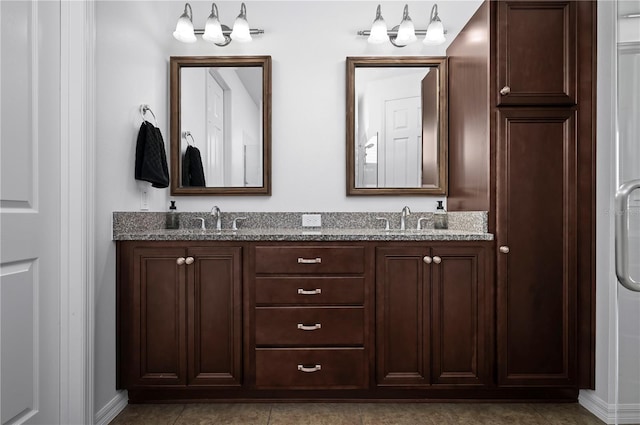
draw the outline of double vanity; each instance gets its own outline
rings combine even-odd
[[[119,387],[128,389],[131,402],[196,399],[377,399],[452,398],[452,391],[467,397],[495,397],[493,349],[494,343],[493,236],[486,231],[487,213],[450,213],[450,230],[433,230],[431,212],[407,216],[407,231],[397,230],[400,213],[322,213],[324,223],[341,227],[302,228],[300,213],[222,213],[222,231],[202,229],[195,226],[174,230],[163,230],[164,213],[114,213],[114,238],[117,242],[118,276]],[[237,232],[230,230],[234,217],[248,217]],[[197,223],[195,212],[180,217],[184,226]],[[377,219],[380,215],[392,221],[392,230],[384,230]],[[415,230],[420,217],[427,219],[425,229]]]
[[[483,2],[442,57],[346,57],[346,195],[351,196],[430,196],[447,197],[449,230],[434,230],[431,213],[407,215],[403,231],[400,213],[321,213],[322,225],[303,229],[301,213],[221,213],[220,231],[209,213],[181,213],[181,229],[164,230],[164,213],[115,213],[114,234],[117,248],[118,388],[128,389],[131,402],[170,400],[291,400],[426,399],[577,400],[579,388],[595,388],[595,77],[595,2],[554,0],[534,1]],[[270,56],[232,57],[171,57],[171,196],[271,195],[271,60]],[[234,137],[214,137],[218,128],[191,111],[194,104],[208,105],[190,83],[208,81],[236,100],[232,85],[257,77],[242,98],[256,101],[242,113],[244,128],[231,127],[231,134],[248,134],[239,145]],[[180,173],[180,160],[188,146],[201,148],[203,158],[216,159],[203,163],[207,186],[195,186]],[[419,90],[405,95],[402,104],[390,103],[383,93],[397,93],[405,84]],[[225,120],[239,116],[230,108]]]

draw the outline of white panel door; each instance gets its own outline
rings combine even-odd
[[[54,424],[60,422],[60,253],[60,34],[60,3],[56,1],[4,1],[0,2],[0,210],[0,368],[1,378],[0,401],[0,419],[2,423],[29,423]]]
[[[385,125],[384,154],[379,160],[383,170],[379,187],[401,188],[406,187],[420,187],[422,151],[421,102],[420,96],[389,100],[385,102]]]

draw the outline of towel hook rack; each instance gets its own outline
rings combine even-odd
[[[154,113],[148,104],[142,104],[139,109],[141,117],[143,121],[143,122],[148,120],[145,117],[146,112],[148,112],[153,116],[156,127],[158,126],[157,119]]]
[[[190,131],[183,131],[182,133],[182,137],[184,138],[188,145],[192,146],[195,145],[195,141]],[[192,142],[190,143],[187,137],[191,137]]]

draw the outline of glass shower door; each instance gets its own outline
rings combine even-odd
[[[617,302],[618,324],[618,366],[616,406],[616,423],[629,423],[626,413],[636,410],[640,402],[640,0],[625,0],[617,2],[617,115],[616,169],[617,184],[616,203],[616,273],[619,282]]]

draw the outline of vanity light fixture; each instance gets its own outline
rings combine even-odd
[[[381,5],[377,6],[375,19],[370,30],[358,31],[357,34],[363,36],[368,36],[367,41],[371,44],[380,44],[389,40],[395,47],[403,47],[417,40],[416,35],[425,35],[423,42],[426,45],[435,45],[444,43],[445,39],[444,35],[446,32],[438,15],[437,4],[434,4],[431,11],[430,20],[426,30],[416,30],[408,11],[408,5],[404,5],[403,16],[400,25],[394,26],[391,30],[387,30],[387,26],[381,14]]]
[[[441,44],[445,42],[444,29],[443,25],[438,15],[437,4],[434,4],[431,11],[430,16],[430,21],[428,25],[425,37],[423,43],[427,45],[434,45]]]
[[[192,19],[192,10],[190,4],[186,3],[183,13],[178,20],[175,31],[173,33],[174,38],[182,42],[187,43],[192,43],[196,42],[196,38],[194,33],[194,29]]]
[[[192,43],[196,41],[195,34],[201,34],[203,39],[219,46],[226,46],[233,40],[244,43],[252,41],[251,35],[264,34],[264,30],[260,29],[251,29],[246,18],[246,7],[244,3],[241,4],[240,13],[235,21],[232,29],[225,25],[221,24],[218,15],[218,9],[215,3],[212,3],[211,12],[205,24],[205,29],[194,29],[192,20],[193,16],[190,4],[186,2],[184,12],[180,17],[173,35],[178,40],[187,43]]]
[[[388,40],[389,38],[386,24],[381,14],[381,7],[382,6],[378,5],[376,11],[376,16],[372,24],[371,31],[370,29],[369,34],[362,34],[365,35],[369,35],[368,40],[369,44],[380,44]]]
[[[417,40],[415,33],[415,28],[413,22],[409,16],[408,9],[408,5],[404,5],[403,18],[399,26],[395,40],[395,45],[400,46],[404,46]]]

